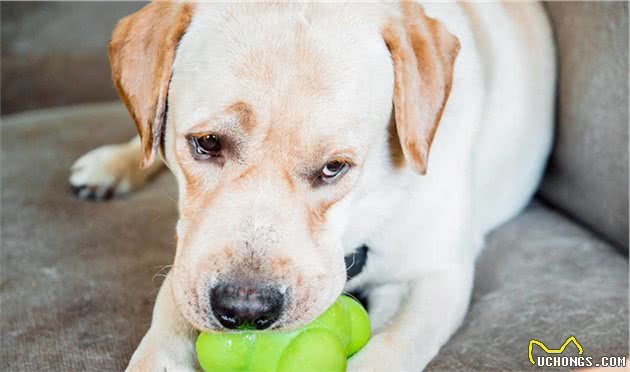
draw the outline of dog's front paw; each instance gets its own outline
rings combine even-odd
[[[130,362],[126,370],[128,372],[173,372],[177,371],[188,372],[199,371],[201,370],[196,360],[194,350],[187,342],[177,342],[159,343],[156,338],[145,338],[132,357]]]
[[[128,143],[103,146],[86,153],[72,165],[69,180],[73,193],[82,199],[97,200],[106,200],[118,195],[124,194],[141,186],[147,180],[139,166],[139,155],[131,152]]]
[[[169,356],[167,352],[161,353],[157,352],[140,356],[137,360],[133,360],[126,369],[126,372],[183,372],[196,372],[201,370],[194,365],[179,360],[173,359]]]
[[[428,362],[419,357],[419,354],[413,351],[411,346],[397,339],[393,335],[379,334],[372,337],[366,346],[359,352],[349,359],[347,369],[348,372],[381,372],[385,371],[408,372],[417,372],[423,370]]]

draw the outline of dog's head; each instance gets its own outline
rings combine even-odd
[[[174,296],[181,311],[195,327],[206,330],[252,326],[258,328],[294,328],[311,320],[329,306],[341,292],[346,281],[343,239],[352,206],[361,200],[366,180],[402,173],[407,166],[423,175],[426,169],[429,149],[450,89],[454,61],[460,45],[440,23],[425,16],[421,6],[405,3],[396,6],[325,4],[195,4],[155,2],[121,21],[114,32],[109,51],[115,85],[136,123],[142,141],[144,165],[152,163],[160,152],[177,179],[180,187],[176,258],[172,271]]]

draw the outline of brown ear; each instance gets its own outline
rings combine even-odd
[[[395,73],[394,104],[396,127],[403,153],[415,172],[425,175],[428,161],[429,149],[451,89],[454,62],[460,47],[459,40],[449,32],[440,22],[425,15],[424,10],[420,5],[409,2],[401,2],[402,19],[393,20],[383,31],[383,36],[391,54]]]
[[[159,149],[162,129],[165,120],[167,94],[176,47],[187,28],[192,16],[192,4],[158,1],[147,5],[137,12],[124,18],[117,24],[109,44],[109,57],[112,73],[112,77],[119,95],[133,118],[140,136],[142,145],[142,167],[150,165],[155,159]]]

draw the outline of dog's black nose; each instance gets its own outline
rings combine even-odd
[[[284,301],[284,295],[274,285],[254,284],[250,284],[234,283],[220,283],[214,286],[210,292],[210,300],[213,314],[220,323],[225,327],[229,329],[257,329],[261,330],[270,327],[279,317],[283,307]]]

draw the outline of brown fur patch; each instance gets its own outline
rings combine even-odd
[[[185,159],[189,154],[188,148],[182,150],[181,153],[177,149],[176,143],[178,139],[174,139],[176,140],[171,142],[173,142],[171,150],[174,155],[176,162],[181,165],[184,163]],[[190,187],[187,185],[194,185],[196,182],[193,176],[187,169],[188,168],[184,166],[180,166],[180,168],[184,177],[187,188]]]
[[[191,194],[196,196],[198,199],[202,199],[201,208],[195,208],[200,210],[205,211],[209,210],[213,203],[216,198],[222,194],[224,190],[224,186],[221,184],[210,192],[200,192],[199,190],[195,190],[198,192]]]
[[[319,50],[315,47],[308,28],[302,20],[297,19],[292,29],[288,31],[291,37],[278,36],[275,43],[252,47],[248,45],[235,45],[234,49],[243,48],[239,55],[243,56],[232,66],[232,72],[237,78],[245,81],[250,85],[268,88],[276,82],[280,76],[292,73],[291,83],[295,87],[294,91],[299,92],[305,96],[320,96],[330,92],[330,85],[324,77],[330,75],[327,64],[322,56],[323,51]]]
[[[314,48],[307,31],[302,22],[296,25],[295,35],[299,39],[295,53],[295,63],[297,67],[297,73],[299,78],[296,82],[299,86],[300,91],[304,92],[306,96],[319,96],[325,94],[329,89],[327,82],[323,77],[327,75],[326,65],[323,61],[319,52]]]
[[[307,224],[309,230],[312,236],[317,232],[320,226],[326,222],[326,214],[330,207],[331,207],[341,198],[335,198],[335,199],[323,201],[317,207],[310,209],[307,215]]]
[[[205,215],[216,199],[223,194],[224,186],[220,184],[210,192],[205,191],[202,187],[198,187],[197,182],[185,184],[185,192],[181,194],[185,195],[185,205],[180,210],[181,218],[185,219],[191,222],[194,228],[186,234],[185,238],[192,236],[201,225],[200,221],[205,217]],[[189,242],[185,241],[183,246],[187,246]]]
[[[296,189],[296,186],[294,181],[289,172],[285,169],[283,169],[282,172],[282,177],[283,179],[286,183],[289,189],[290,193],[295,193]]]
[[[396,128],[396,124],[394,115],[393,114],[388,125],[388,146],[391,160],[392,164],[395,168],[402,168],[405,164],[405,160],[400,141]]]
[[[237,176],[234,180],[237,183],[246,179],[251,175],[252,175],[257,168],[257,166],[256,165],[252,165],[247,168]]]
[[[268,60],[267,51],[263,49],[258,48],[252,50],[245,54],[242,60],[234,65],[233,70],[234,75],[238,78],[244,79],[249,82],[254,83],[268,84],[272,82],[276,79],[277,75],[276,71],[272,67]]]
[[[251,133],[256,125],[256,120],[255,115],[253,110],[247,103],[239,101],[229,106],[225,109],[226,113],[232,113],[237,115],[239,119],[239,122],[245,133]]]
[[[272,274],[275,276],[282,277],[282,276],[287,274],[289,268],[289,264],[290,262],[289,258],[283,257],[275,257],[271,259],[271,264]]]

